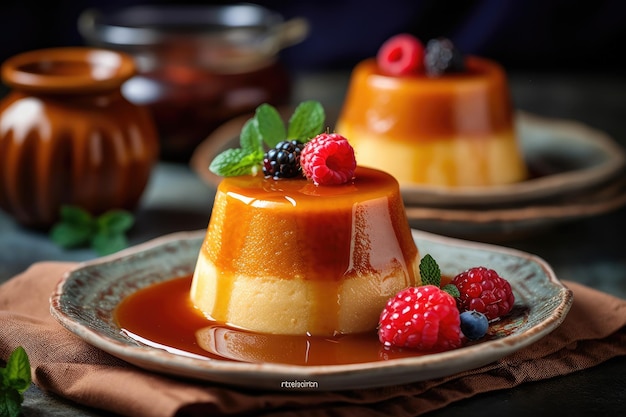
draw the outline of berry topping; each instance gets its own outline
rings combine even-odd
[[[409,34],[400,34],[390,38],[382,44],[377,54],[377,62],[381,70],[390,75],[404,75],[423,70],[424,52],[424,47],[420,40]]]
[[[263,163],[263,171],[266,177],[273,177],[273,179],[303,177],[300,161],[301,152],[305,145],[301,142],[297,140],[285,140],[280,142],[272,149],[265,153]]]
[[[429,41],[426,46],[425,51],[424,64],[427,76],[439,76],[445,73],[460,72],[464,71],[464,61],[461,53],[448,38],[437,38]]]
[[[325,117],[324,109],[319,102],[310,100],[300,103],[295,109],[286,125],[277,109],[268,104],[261,104],[255,111],[254,117],[246,121],[243,125],[239,139],[239,147],[226,149],[217,155],[211,162],[209,168],[214,174],[225,177],[243,175],[256,175],[262,168],[266,176],[276,178],[286,178],[290,176],[297,176],[300,171],[298,163],[294,160],[302,149],[297,150],[298,146],[294,144],[294,140],[304,143],[322,131]]]
[[[455,300],[452,296],[434,285],[425,285],[417,287],[410,287],[400,292],[388,301],[380,317],[378,334],[381,342],[386,346],[403,347],[426,351],[444,351],[460,347],[462,343],[462,335],[460,327],[460,317]]]
[[[462,332],[467,339],[473,340],[477,340],[485,336],[489,326],[489,322],[487,318],[484,314],[474,310],[470,311],[465,311],[460,314],[460,326]]]
[[[491,269],[484,267],[474,267],[457,275],[452,282],[458,289],[460,293],[458,300],[460,311],[475,310],[485,314],[488,320],[494,320],[510,312],[513,307],[515,299],[509,282],[499,276],[497,272]]]
[[[345,137],[335,133],[323,133],[318,135],[308,142],[302,151],[300,158],[302,169],[306,177],[311,180],[317,185],[334,185],[346,183],[352,180],[356,166],[356,162],[353,148]]]

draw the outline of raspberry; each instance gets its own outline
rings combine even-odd
[[[445,73],[460,72],[464,71],[464,66],[463,57],[461,53],[448,38],[437,38],[429,41],[426,46],[424,64],[427,75],[432,76],[439,76]]]
[[[465,311],[460,314],[460,324],[462,333],[470,340],[477,340],[486,335],[488,329],[489,323],[488,319],[484,314],[474,310],[470,311]]]
[[[427,351],[443,351],[460,347],[462,342],[462,334],[460,328],[460,317],[455,300],[452,296],[434,285],[426,285],[417,287],[410,287],[401,291],[394,297],[389,300],[380,316],[378,333],[380,341],[386,346],[404,347]]]
[[[353,178],[356,166],[356,162],[353,149],[346,138],[336,133],[322,133],[309,141],[305,146],[301,153],[300,162],[305,176],[310,179],[317,185],[333,185],[346,183]]]
[[[475,310],[484,314],[489,320],[493,320],[502,316],[510,312],[513,307],[515,299],[509,282],[499,276],[497,272],[491,269],[484,267],[474,267],[457,275],[451,283],[459,289],[460,295],[458,299],[460,311]]]
[[[275,178],[273,179],[284,178],[302,177],[301,165],[300,164],[301,152],[304,147],[302,142],[295,140],[285,140],[276,144],[275,148],[271,149],[265,154],[263,162],[263,171],[265,176]]]
[[[377,63],[382,71],[391,75],[404,75],[423,70],[424,52],[424,47],[420,40],[409,34],[400,34],[390,38],[382,44],[377,54]]]

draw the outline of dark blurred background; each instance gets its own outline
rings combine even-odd
[[[497,59],[508,69],[575,72],[590,71],[625,74],[622,62],[626,51],[626,0],[469,0],[461,1],[439,0],[387,0],[383,1],[359,0],[322,0],[310,1],[260,0],[253,2],[282,13],[286,18],[305,17],[311,22],[311,33],[304,42],[281,52],[283,60],[288,67],[297,71],[349,69],[360,59],[373,55],[384,40],[398,32],[410,32],[424,40],[439,36],[448,36],[464,52]],[[87,8],[117,7],[144,4],[164,4],[181,2],[157,0],[148,1],[132,0],[65,0],[59,1],[3,0],[0,15],[0,61],[25,50],[57,46],[80,45],[84,43],[77,30],[76,23],[79,14]],[[185,1],[190,4],[224,4],[235,2],[213,1]]]

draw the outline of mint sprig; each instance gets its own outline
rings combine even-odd
[[[289,120],[287,135],[288,139],[296,139],[305,142],[314,137],[321,132],[324,127],[325,119],[325,113],[320,103],[315,101],[306,101],[299,104],[296,108],[293,114]]]
[[[279,113],[276,108],[268,104],[262,104],[256,109],[254,118],[260,137],[268,147],[272,148],[281,141],[287,138],[287,131],[284,123]]]
[[[28,389],[32,382],[31,377],[30,363],[27,355],[23,347],[18,346],[11,354],[4,368],[0,368],[0,416],[17,417],[21,415],[21,406],[24,400],[23,393]]]
[[[63,248],[70,249],[85,246],[89,246],[99,255],[111,254],[127,247],[128,243],[126,233],[134,225],[134,218],[130,212],[123,210],[110,210],[99,216],[94,216],[85,210],[79,207],[66,205],[61,207],[60,220],[51,229],[49,234],[52,241]]]
[[[460,296],[460,292],[456,286],[452,284],[448,284],[442,287],[441,286],[441,271],[439,266],[435,260],[430,254],[426,254],[420,261],[419,268],[422,284],[423,285],[433,285],[440,288],[444,291],[456,298]]]
[[[215,156],[208,169],[215,174],[223,177],[245,175],[253,175],[257,173],[261,166],[266,148],[270,149],[283,140],[297,139],[304,143],[320,133],[324,127],[325,113],[321,104],[313,100],[300,103],[295,109],[286,126],[277,109],[269,104],[262,104],[256,108],[254,116],[245,123],[240,134],[239,143],[240,147],[227,149]]]

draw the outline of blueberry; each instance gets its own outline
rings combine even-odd
[[[466,337],[471,340],[476,340],[482,338],[487,332],[489,324],[487,318],[484,314],[474,310],[472,311],[466,311],[460,314],[460,324],[461,330]]]

